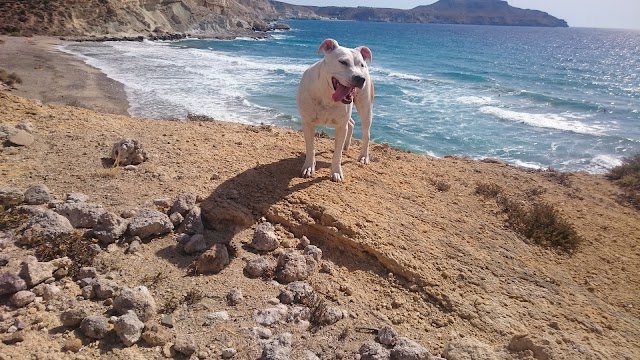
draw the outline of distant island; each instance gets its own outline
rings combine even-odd
[[[407,10],[388,8],[360,7],[308,6],[294,5],[278,1],[270,1],[281,17],[292,19],[329,19],[380,22],[453,24],[520,26],[553,27],[568,27],[567,22],[541,11],[516,8],[501,0],[440,0],[433,4],[420,6]]]

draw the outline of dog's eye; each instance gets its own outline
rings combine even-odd
[[[365,67],[365,63],[361,63],[361,67]]]
[[[339,61],[342,65],[346,66],[349,66],[349,62],[345,60],[341,60]]]

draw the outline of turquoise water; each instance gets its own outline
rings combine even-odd
[[[101,69],[110,77],[124,83],[131,106],[131,115],[156,118],[183,117],[189,112],[208,115],[218,119],[250,123],[266,123],[295,128],[299,127],[295,96],[298,82],[303,71],[320,58],[316,50],[323,38],[332,37],[345,46],[367,45],[374,53],[370,70],[376,86],[372,139],[438,157],[450,154],[475,158],[493,157],[525,167],[601,172],[619,163],[622,158],[640,150],[640,31],[570,28],[539,28],[317,21],[291,21],[292,31],[275,33],[272,40],[239,39],[231,41],[207,40],[187,40],[175,42],[144,42],[74,43],[64,46],[63,50],[79,55],[88,63]]]

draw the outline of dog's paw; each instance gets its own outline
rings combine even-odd
[[[344,180],[344,176],[341,168],[334,170],[333,168],[331,171],[331,180],[335,182],[341,182]]]
[[[369,164],[370,160],[369,156],[367,155],[360,155],[359,158],[358,162],[365,165]]]
[[[302,169],[302,177],[305,178],[313,177],[315,173],[315,164],[309,165],[305,164]]]

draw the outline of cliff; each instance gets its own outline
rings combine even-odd
[[[275,1],[271,1],[283,17],[308,19],[312,17],[305,11],[311,11],[319,17],[361,21],[420,23],[492,25],[523,26],[568,27],[566,21],[554,17],[542,11],[522,9],[510,6],[507,1],[497,0],[441,0],[433,4],[416,7],[408,10],[385,8],[359,7],[341,7],[293,6]]]

